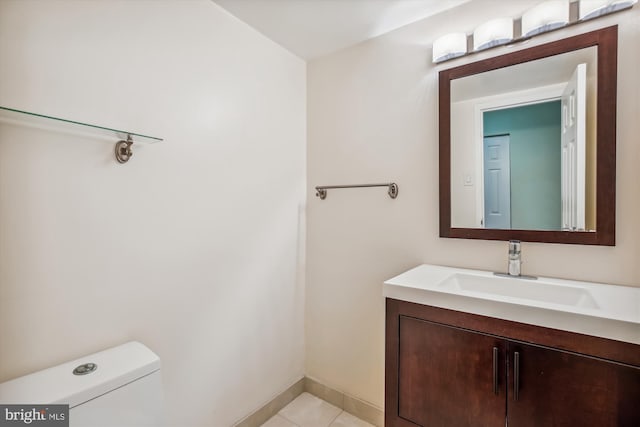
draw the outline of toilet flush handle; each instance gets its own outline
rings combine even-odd
[[[73,371],[74,376],[75,375],[85,375],[89,374],[93,372],[97,369],[97,364],[93,363],[86,363],[76,367]]]

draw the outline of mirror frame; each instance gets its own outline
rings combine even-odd
[[[617,25],[533,47],[440,71],[439,76],[439,169],[440,237],[453,238],[495,240],[516,240],[536,242],[615,246],[616,134],[617,80],[617,56],[618,30]],[[596,232],[465,228],[451,228],[451,81],[460,78],[589,47],[597,45],[597,86],[596,195]]]

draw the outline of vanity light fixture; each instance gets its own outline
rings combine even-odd
[[[637,0],[579,0],[579,19],[582,21],[594,18],[631,7],[639,1]]]
[[[522,17],[522,37],[530,37],[538,34],[556,29],[569,24],[569,0],[554,0],[544,2],[528,10]]]
[[[467,54],[467,37],[466,33],[461,32],[459,33],[453,33],[442,36],[435,40],[433,47],[433,63],[441,62]]]
[[[523,42],[536,35],[564,27],[578,24],[582,22],[619,11],[632,8],[640,0],[550,0],[539,4],[529,9],[519,18],[503,18],[491,20],[477,27],[471,36],[470,45],[471,50],[467,51],[467,34],[463,32],[447,34],[435,40],[433,47],[433,62],[438,63],[503,45]],[[521,24],[518,32],[517,20]]]
[[[513,19],[509,18],[497,18],[489,21],[477,27],[473,34],[473,45],[474,51],[478,51],[510,42],[513,38]]]

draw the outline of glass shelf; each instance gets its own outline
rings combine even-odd
[[[108,138],[113,140],[115,136],[118,140],[126,140],[130,136],[133,142],[156,143],[164,140],[160,138],[128,131],[104,127],[40,114],[0,106],[0,121],[23,125],[29,125],[35,127],[66,131],[82,130],[86,133]]]

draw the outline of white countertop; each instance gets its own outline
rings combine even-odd
[[[497,318],[617,340],[640,345],[640,288],[541,277],[535,280],[494,276],[492,272],[423,264],[384,282],[383,293],[385,297]]]

